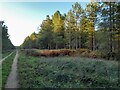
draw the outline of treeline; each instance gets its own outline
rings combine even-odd
[[[12,43],[10,39],[9,40],[8,28],[5,24],[4,26],[4,22],[2,22],[2,52],[4,52],[10,50],[15,49],[15,47]]]
[[[79,49],[83,48],[88,49],[93,51],[97,51],[96,50],[112,56],[114,54],[116,54],[118,57],[120,54],[120,2],[102,2],[100,3],[96,2],[92,2],[86,5],[86,7],[84,10],[81,6],[80,3],[76,2],[68,12],[68,13],[63,15],[58,11],[55,12],[52,16],[52,18],[51,19],[49,15],[47,15],[45,20],[43,20],[43,21],[40,27],[41,27],[39,33],[33,33],[25,39],[24,43],[21,46],[22,48],[27,49],[35,48],[38,49],[64,49],[62,48],[71,49]]]

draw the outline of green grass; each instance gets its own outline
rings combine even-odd
[[[2,53],[2,58],[6,57],[7,56],[12,52],[14,51],[12,50],[10,51],[6,51]]]
[[[115,61],[108,61],[97,59],[93,59],[77,57],[51,57],[47,58],[43,57],[38,58],[38,57],[27,56],[23,53],[22,52],[19,58],[18,67],[18,69],[20,82],[19,83],[21,88],[81,88],[90,87],[94,88],[95,87],[117,87],[118,81],[118,63]]]
[[[12,64],[16,53],[15,52],[5,60],[2,62],[2,87],[4,87],[6,83],[9,73],[10,73]]]

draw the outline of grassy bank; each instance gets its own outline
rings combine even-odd
[[[23,53],[21,53],[18,64],[18,68],[20,84],[20,87],[25,88],[74,88],[93,87],[117,87],[118,81],[118,65],[116,61],[106,61],[99,59],[93,59],[77,57],[48,57],[50,58],[43,57],[39,57],[27,56]]]
[[[5,60],[2,62],[2,87],[4,87],[6,83],[9,73],[10,73],[12,64],[16,53],[15,52]]]
[[[4,58],[10,54],[10,53],[14,51],[15,50],[11,50],[9,51],[4,51],[2,54],[2,58]]]

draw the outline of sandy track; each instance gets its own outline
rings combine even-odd
[[[18,76],[17,69],[17,65],[19,54],[18,50],[17,52],[16,50],[16,55],[13,61],[12,68],[10,73],[8,77],[7,84],[6,82],[5,88],[18,88],[19,87],[18,82]]]

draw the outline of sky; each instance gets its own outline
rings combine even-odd
[[[38,33],[38,28],[42,22],[46,17],[46,15],[50,15],[51,16],[58,10],[59,10],[61,14],[67,13],[75,2],[0,2],[0,20],[4,20],[5,23],[3,24],[7,25],[8,29],[8,34],[11,36],[9,37],[12,42],[15,46],[17,46],[21,45],[26,37],[30,35],[34,32]],[[85,7],[87,3],[88,2],[80,2],[81,5],[84,9]]]

